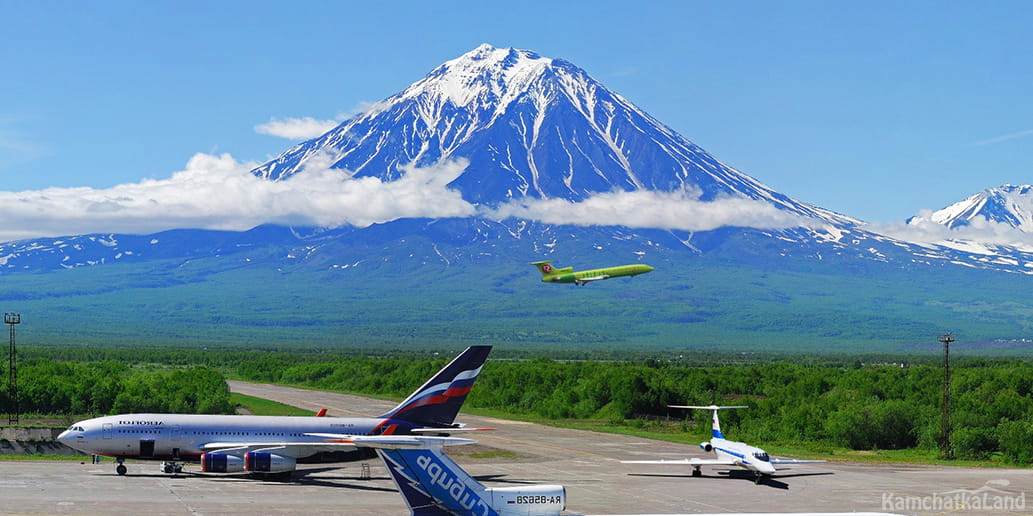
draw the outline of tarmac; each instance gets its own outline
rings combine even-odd
[[[491,427],[497,430],[463,435],[477,439],[479,444],[448,449],[454,460],[488,486],[514,486],[545,483],[567,486],[567,514],[684,514],[746,512],[764,513],[873,511],[921,515],[948,514],[956,515],[1033,514],[1033,470],[839,462],[797,465],[758,485],[749,472],[704,466],[702,477],[691,477],[689,467],[619,464],[619,460],[668,459],[709,456],[697,447],[633,437],[548,427],[542,425],[460,414],[459,420],[473,427]],[[240,475],[202,474],[196,465],[186,465],[183,475],[163,475],[154,462],[127,462],[128,476],[116,476],[112,461],[94,465],[86,458],[83,463],[72,461],[0,461],[0,514],[304,514],[405,515],[409,513],[382,465],[376,460],[338,464],[301,465],[291,480],[271,481]],[[390,409],[393,403],[360,397],[277,386],[230,382],[233,391],[313,410],[327,407],[330,416],[374,416]]]

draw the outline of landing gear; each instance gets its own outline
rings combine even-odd
[[[699,466],[695,466],[691,474],[692,477],[701,477],[702,475],[701,470]]]
[[[759,485],[764,479],[765,475],[758,473],[755,478],[755,485]]]
[[[117,463],[116,468],[116,473],[120,476],[125,476],[127,473],[127,467],[123,464],[124,459],[120,457],[116,459]]]

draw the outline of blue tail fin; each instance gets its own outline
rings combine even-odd
[[[384,418],[399,419],[423,426],[436,427],[446,427],[452,425],[493,346],[471,346],[458,356],[395,408],[379,417]]]
[[[434,500],[420,486],[419,481],[408,473],[406,463],[395,454],[389,455],[383,450],[376,450],[386,466],[395,484],[410,510],[411,516],[450,516],[449,512],[439,507]]]
[[[483,516],[498,516],[498,512],[492,507],[490,492],[456,464],[438,448],[428,449],[378,449],[377,451],[410,509],[412,516],[476,515]]]

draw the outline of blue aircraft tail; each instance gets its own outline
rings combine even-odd
[[[448,516],[465,515],[498,516],[498,512],[492,507],[490,494],[487,489],[456,464],[438,448],[432,449],[378,449],[377,451],[409,508],[412,516]]]
[[[406,399],[390,411],[379,417],[400,420],[426,427],[447,427],[452,425],[493,346],[470,346]]]

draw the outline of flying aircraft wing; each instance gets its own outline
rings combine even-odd
[[[596,276],[585,278],[580,278],[576,281],[583,283],[588,283],[588,282],[608,279],[612,276],[606,275],[599,275],[601,276]]]
[[[652,464],[675,465],[727,465],[732,466],[737,465],[734,461],[721,459],[706,459],[693,458],[689,459],[667,460],[643,460],[621,461],[619,463],[632,464]]]

